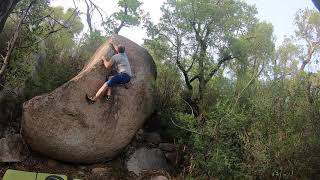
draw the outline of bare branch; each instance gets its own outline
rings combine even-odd
[[[189,107],[192,113],[193,117],[195,116],[194,113],[194,111],[192,107],[185,99],[181,98]]]
[[[309,64],[315,51],[315,46],[312,46],[308,47],[308,52],[307,57],[302,63],[301,68],[300,66],[300,71],[303,71],[304,70],[306,65]]]
[[[115,34],[118,34],[122,28],[125,24],[124,19],[123,21],[122,19],[120,24],[114,31]],[[124,8],[125,17],[126,16],[128,15],[128,8],[127,3]]]
[[[60,28],[55,30],[53,30],[49,32],[43,37],[35,42],[31,44],[22,46],[21,46],[16,47],[20,49],[32,47],[33,46],[50,37],[50,35],[60,31],[61,30],[65,28],[63,27]]]
[[[193,90],[193,88],[189,80],[188,72],[187,72],[183,66],[180,61],[180,54],[179,56],[180,50],[180,45],[181,44],[177,43],[177,48],[176,46],[177,50],[176,49],[177,53],[175,60],[176,58],[176,63],[178,67],[182,73],[184,77],[187,88],[191,90],[192,88]]]
[[[46,34],[46,35],[35,42],[32,43],[28,45],[19,46],[16,48],[28,48],[35,45],[48,38],[49,36],[50,38],[50,35],[60,31],[63,29],[67,29],[71,27],[73,25],[71,24],[68,26],[64,24],[60,23],[60,22],[49,15],[50,18],[53,19],[55,20],[53,21],[59,22],[60,28],[56,29],[55,30],[53,26],[53,29]],[[74,9],[73,13],[71,14],[65,22],[66,24],[70,22],[73,22],[75,19],[75,14],[77,10],[78,9]],[[72,16],[73,18],[71,21]]]
[[[97,10],[101,17],[102,21],[104,21],[104,18],[102,12],[104,12],[106,14],[103,10],[103,9],[98,6],[94,3],[93,4],[92,0],[89,0],[89,1],[95,9],[96,10]]]
[[[196,50],[193,54],[192,58],[192,62],[190,66],[189,65],[189,69],[188,67],[186,71],[189,72],[191,71],[189,70],[191,70],[193,66],[196,61],[196,57],[195,57],[198,53],[199,49],[199,45],[198,45]]]
[[[172,46],[176,47],[178,46],[174,43],[173,42],[168,36],[162,33],[159,33],[159,35],[164,37],[170,42]]]
[[[210,80],[216,73],[220,68],[224,62],[225,63],[227,61],[234,59],[234,57],[230,55],[223,57],[218,63],[212,71],[210,72],[208,77],[205,81],[205,83],[208,83]]]
[[[236,105],[244,92],[252,83],[254,80],[260,76],[264,68],[264,65],[262,65],[262,67],[260,71],[255,75],[254,73],[252,76],[252,77],[246,85],[241,91],[238,95],[234,104],[234,106]]]
[[[90,7],[89,4],[87,1],[88,0],[84,0],[86,4],[87,7],[86,12],[87,10],[86,15],[86,20],[89,28],[90,34],[93,30],[92,25],[92,13],[91,8],[92,10],[92,4]]]
[[[22,24],[31,24],[29,23],[34,24],[36,22],[40,21],[49,17],[52,17],[49,15],[53,13],[53,11],[51,11],[51,12],[44,16],[30,22],[25,22]]]
[[[186,128],[179,125],[174,122],[172,118],[171,117],[171,121],[173,125],[183,130],[193,133],[200,135],[205,135],[207,134],[203,134],[199,132]]]
[[[200,75],[199,74],[195,76],[190,79],[190,83],[191,83],[195,80],[198,79],[199,80],[200,79]]]
[[[192,58],[192,62],[190,66],[186,69],[187,73],[188,71],[189,73],[192,68],[196,60],[194,59],[196,58]]]
[[[75,1],[76,0],[72,0],[73,2],[74,8],[77,9],[77,7]]]

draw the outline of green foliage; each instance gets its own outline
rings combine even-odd
[[[74,10],[68,9],[65,13],[61,7],[51,8],[49,9],[53,12],[50,16],[58,21],[68,21],[69,19],[73,19],[70,24],[70,28],[63,28],[58,31],[53,33],[41,42],[37,47],[38,51],[37,53],[33,55],[35,59],[33,59],[33,67],[29,73],[32,76],[25,76],[28,78],[25,84],[25,96],[28,98],[44,93],[51,91],[65,82],[75,75],[82,67],[84,63],[84,58],[80,58],[80,55],[77,55],[75,36],[80,33],[83,27],[79,17],[74,14]],[[44,21],[40,26],[48,30],[42,33],[51,33],[50,27],[52,28],[49,21]],[[62,28],[60,27],[52,27],[55,28]]]
[[[182,85],[181,79],[177,68],[173,64],[165,63],[165,59],[168,58],[169,52],[168,46],[163,40],[159,39],[158,40],[146,41],[144,45],[146,47],[156,63],[157,68],[156,93],[156,106],[158,110],[164,112],[162,113],[167,113],[175,109],[181,97],[180,96]]]
[[[10,87],[22,87],[27,78],[29,78],[31,73],[36,74],[35,70],[35,66],[39,67],[39,59],[48,57],[57,60],[71,56],[75,43],[74,37],[82,31],[83,26],[79,17],[72,8],[64,12],[63,7],[49,7],[48,2],[46,1],[37,1],[26,18],[26,21],[20,33],[20,37],[14,52],[10,59],[10,63],[5,75],[6,84]],[[0,37],[1,41],[7,42],[14,31],[16,23],[20,17],[14,13],[5,26],[4,32]],[[30,2],[27,1],[23,1],[16,6],[16,11],[23,10],[24,6]],[[6,51],[5,46],[0,46],[2,52],[5,56]],[[7,43],[0,43],[4,45]]]
[[[306,178],[313,174],[319,159],[316,151],[319,147],[319,126],[317,122],[319,118],[319,88],[315,84],[319,83],[317,79],[319,75],[315,74],[310,77],[306,76],[304,80],[277,82],[269,82],[266,84],[258,84],[256,93],[251,95],[244,110],[241,106],[234,106],[233,102],[226,99],[222,98],[209,108],[201,121],[187,114],[176,113],[176,119],[177,123],[193,132],[186,131],[181,129],[177,132],[177,137],[182,145],[189,147],[186,156],[190,164],[189,176],[196,178],[204,178],[234,179],[277,178],[281,179]],[[220,94],[225,94],[221,90]]]
[[[121,10],[118,12],[113,13],[110,17],[108,17],[106,21],[102,23],[105,29],[107,34],[110,35],[113,33],[118,33],[122,28],[123,27],[138,26],[141,22],[143,14],[143,12],[141,8],[142,3],[138,0],[119,0],[118,2],[118,6]]]
[[[183,76],[185,82],[187,99],[199,100],[199,104],[204,107],[203,101],[204,99],[204,93],[208,83],[224,63],[229,60],[234,59],[233,57],[238,58],[231,49],[234,42],[247,33],[254,27],[257,21],[254,16],[256,12],[255,8],[241,1],[227,0],[229,1],[213,1],[203,0],[199,1],[191,0],[167,0],[161,8],[163,15],[157,25],[149,22],[146,25],[148,33],[151,39],[146,41],[166,41],[167,51],[169,57],[162,60],[170,63],[175,64]]]
[[[307,64],[311,62],[319,50],[319,28],[320,18],[319,13],[312,10],[299,11],[294,21],[297,26],[296,37],[287,37],[279,47],[275,48],[272,23],[258,22],[255,16],[257,9],[239,0],[199,0],[167,0],[161,8],[163,15],[157,25],[150,21],[145,24],[149,38],[145,40],[144,46],[151,54],[157,65],[156,97],[157,113],[160,119],[166,121],[161,126],[168,137],[175,140],[185,151],[178,151],[184,156],[181,164],[186,170],[187,179],[301,179],[318,178],[320,138],[320,73],[304,72],[300,62]],[[81,70],[84,64],[105,40],[104,33],[97,30],[79,36],[83,26],[79,16],[72,8],[65,11],[60,7],[49,7],[49,1],[37,1],[27,18],[9,66],[5,76],[6,85],[17,91],[20,86],[24,86],[24,92],[27,99],[40,94],[49,92],[67,81]],[[139,25],[142,19],[141,1],[136,0],[118,0],[120,11],[113,14],[105,24],[108,35],[116,29]],[[6,43],[14,31],[19,14],[12,13],[0,38],[0,54],[5,54]],[[201,112],[195,116],[192,113],[202,92]],[[24,0],[16,6],[16,12],[23,10],[31,0]],[[220,60],[231,55],[233,60],[219,65]],[[9,99],[2,106],[10,105],[10,100],[15,105],[19,103]],[[183,100],[184,96],[190,96],[191,101]],[[215,69],[213,76],[209,74]],[[16,108],[11,104],[11,109]]]
[[[106,38],[102,35],[100,31],[96,30],[92,32],[84,35],[82,38],[78,48],[78,56],[79,58],[83,58],[85,60],[89,59],[96,50],[104,43]]]
[[[157,96],[157,108],[161,109],[163,111],[177,106],[177,102],[179,102],[181,90],[181,82],[178,71],[177,70],[174,66],[165,64],[157,63],[158,75],[158,77],[156,81],[157,85],[156,98]]]
[[[211,109],[211,113],[206,114],[205,121],[201,125],[191,116],[181,115],[178,114],[177,118],[178,122],[189,129],[191,129],[199,133],[192,133],[188,135],[178,137],[181,143],[190,147],[188,157],[189,155],[191,170],[190,168],[189,176],[197,178],[214,177],[218,177],[223,179],[234,178],[244,178],[248,176],[245,161],[246,157],[245,142],[243,137],[245,133],[246,128],[245,128],[248,123],[246,117],[241,113],[231,113],[227,104],[222,102],[217,104]]]
[[[195,117],[186,110],[187,106],[179,109],[175,108],[166,108],[174,117],[163,116],[163,118],[169,119],[173,118],[177,125],[169,124],[171,136],[187,149],[183,155],[188,168],[187,174],[189,179],[209,179],[213,178],[226,179],[306,179],[315,174],[319,159],[316,152],[319,147],[319,126],[316,122],[319,118],[319,74],[298,73],[298,61],[305,50],[290,38],[286,38],[282,45],[276,50],[274,45],[273,26],[268,23],[256,21],[252,16],[255,12],[253,8],[237,1],[227,1],[221,6],[208,1],[180,1],[168,0],[162,8],[164,14],[159,24],[155,25],[151,22],[147,23],[148,35],[152,38],[145,41],[145,44],[158,62],[167,62],[166,66],[176,65],[181,72],[191,66],[193,57],[196,59],[188,75],[197,75],[201,69],[207,74],[209,70],[216,66],[216,57],[221,57],[229,53],[236,57],[235,61],[227,64],[225,69],[220,69],[206,86],[201,117]],[[242,7],[248,11],[238,12],[239,18],[228,15],[224,20],[224,15],[228,14],[229,10],[235,12],[236,7]],[[205,52],[205,56],[196,50],[202,45],[208,45],[211,49]],[[206,39],[196,36],[197,32],[202,35],[210,32]],[[202,29],[201,27],[211,26],[210,21],[214,22],[211,29]],[[317,22],[316,14],[310,22]],[[160,99],[167,97],[164,93],[160,95]],[[199,63],[203,57],[204,67]],[[241,28],[238,22],[246,23]],[[223,7],[226,11],[220,11],[219,7]],[[179,105],[179,99],[173,99]],[[208,39],[208,44],[201,42]],[[194,28],[190,22],[196,23]],[[193,91],[199,91],[195,87]],[[239,32],[235,30],[240,27]],[[229,74],[225,75],[227,69]],[[175,105],[174,101],[170,106]]]

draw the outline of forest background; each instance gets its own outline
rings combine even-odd
[[[143,9],[142,1],[134,0],[118,0],[111,14],[91,0],[72,0],[73,7],[66,10],[62,7],[52,6],[49,0],[20,0],[12,10],[0,35],[0,115],[4,124],[19,121],[21,112],[21,104],[32,97],[52,91],[76,75],[95,51],[106,39],[111,34],[139,26],[145,29],[146,36],[142,44],[152,55],[157,65],[158,75],[156,86],[157,107],[155,113],[161,124],[165,136],[180,145],[183,150],[183,163],[176,167],[188,177],[217,177],[222,179],[237,178],[265,178],[296,179],[318,177],[319,172],[320,92],[320,76],[318,69],[320,46],[320,14],[314,9],[307,8],[297,11],[292,21],[294,25],[294,32],[292,36],[281,37],[282,41],[276,41],[273,25],[269,22],[259,20],[257,8],[245,1],[237,0],[167,0],[161,6],[161,16],[157,22]],[[98,16],[100,23],[95,22],[94,16]]]

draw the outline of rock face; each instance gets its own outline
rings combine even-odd
[[[112,158],[120,152],[131,140],[135,133],[143,124],[145,120],[153,111],[153,87],[156,76],[156,68],[152,58],[146,50],[133,42],[119,35],[112,35],[108,41],[99,48],[81,72],[75,77],[60,87],[48,94],[36,97],[24,103],[23,110],[23,119],[22,123],[23,133],[28,143],[32,149],[52,158],[64,161],[78,163],[92,163],[107,160]],[[102,85],[105,82],[106,70],[99,58],[104,54],[109,60],[114,53],[113,49],[109,46],[109,41],[115,45],[124,44],[132,68],[133,76],[129,90],[122,87],[117,87],[113,89],[113,100],[109,102],[101,100],[92,105],[88,105],[84,98],[86,93],[93,95]]]

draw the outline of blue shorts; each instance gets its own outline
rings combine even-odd
[[[112,87],[118,84],[124,84],[128,83],[131,79],[131,78],[128,74],[124,73],[120,73],[118,74],[117,74],[109,80],[106,82],[109,87]]]

